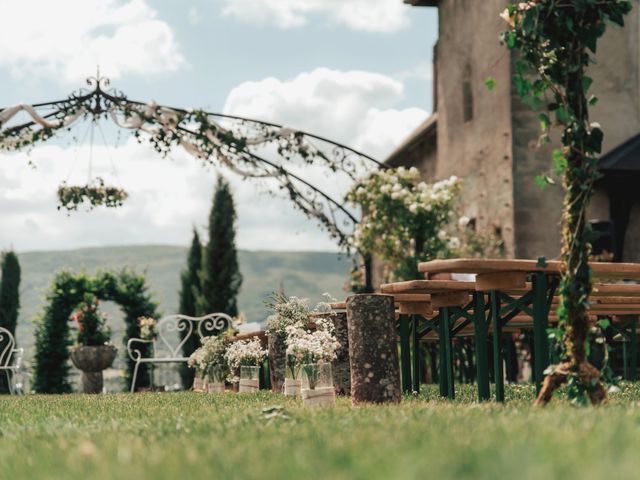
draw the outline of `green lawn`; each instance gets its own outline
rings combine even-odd
[[[473,391],[465,387],[455,403],[438,399],[434,387],[419,396],[407,398],[402,406],[351,408],[348,399],[340,399],[336,408],[309,411],[297,402],[268,392],[255,395],[215,395],[188,393],[87,396],[32,396],[0,399],[0,479],[115,479],[318,478],[329,479],[422,478],[516,479],[594,478],[628,479],[640,477],[640,386],[624,385],[621,393],[614,394],[608,407],[578,409],[559,399],[546,409],[531,408],[532,387],[512,387],[507,390],[509,400],[506,406],[472,403]],[[283,409],[270,414],[264,408],[279,405]]]

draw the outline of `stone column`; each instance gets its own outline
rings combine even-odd
[[[268,335],[268,350],[269,372],[272,392],[282,393],[285,378],[286,360],[286,344],[284,334],[272,333]]]
[[[347,312],[352,404],[357,405],[368,403],[399,403],[402,397],[401,392],[399,363],[397,347],[394,302],[393,296],[376,294],[351,295],[347,300]]]

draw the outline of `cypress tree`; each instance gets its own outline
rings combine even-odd
[[[208,225],[209,241],[204,251],[203,260],[203,266],[201,274],[202,290],[197,302],[197,310],[200,315],[217,312],[225,313],[231,316],[238,316],[237,296],[242,283],[242,278],[239,268],[235,243],[235,225],[236,215],[235,208],[229,185],[224,178],[219,177],[217,183]]]
[[[188,256],[186,269],[181,274],[181,287],[179,295],[180,300],[179,307],[179,313],[190,316],[197,316],[196,301],[201,292],[200,272],[202,267],[202,245],[197,231],[194,227],[192,241]],[[180,363],[180,375],[183,386],[186,390],[192,385],[194,376],[194,371],[185,364]],[[184,355],[188,357],[199,347],[199,338],[195,335],[191,335],[182,348]],[[181,332],[182,339],[187,332]]]
[[[7,328],[15,338],[15,333],[20,305],[19,294],[19,290],[21,278],[21,270],[17,256],[14,252],[10,251],[2,254],[2,262],[0,268],[1,272],[0,293],[0,327]],[[6,377],[4,374],[0,376],[0,393],[8,393],[9,391]],[[6,344],[0,343],[0,352]]]

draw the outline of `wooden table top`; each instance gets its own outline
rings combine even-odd
[[[552,274],[560,274],[561,261],[549,259],[543,267],[537,260],[511,259],[447,259],[419,263],[418,268],[420,272],[432,274],[441,273],[455,273],[478,274],[488,273],[519,272],[527,273],[542,272]],[[640,280],[640,264],[626,263],[591,262],[593,277]]]

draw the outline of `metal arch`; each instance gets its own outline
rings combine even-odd
[[[285,166],[286,162],[293,163],[296,159],[307,165],[322,164],[335,173],[344,174],[354,180],[358,168],[387,168],[387,166],[371,157],[348,146],[308,132],[286,128],[282,125],[239,116],[195,110],[204,117],[239,122],[228,128],[233,134],[231,143],[222,143],[226,148],[224,153],[237,163],[256,170],[244,178],[268,176],[279,182],[279,189],[287,192],[292,202],[306,215],[317,220],[342,246],[349,247],[346,243],[348,232],[344,229],[359,223],[355,214],[347,208],[345,202],[334,198],[322,189],[293,172]],[[197,139],[198,133],[180,124],[184,117],[193,115],[194,111],[130,100],[122,93],[115,90],[106,91],[110,81],[98,74],[86,80],[91,90],[80,89],[65,99],[30,105],[35,109],[52,109],[41,117],[53,121],[61,121],[71,112],[83,109],[83,118],[106,116],[110,109],[126,115],[141,114],[130,107],[164,109],[169,110],[182,116],[175,126],[175,130]],[[264,146],[282,141],[290,149],[288,157],[279,150],[282,164],[269,160],[249,149],[252,145],[242,144],[248,138],[233,131],[241,128],[254,129],[253,134],[268,133]],[[51,137],[57,129],[43,127],[37,131],[38,123],[34,120],[2,129],[2,114],[8,109],[4,108],[0,110],[0,140],[25,133],[36,134],[34,141],[42,141]],[[224,164],[221,149],[211,149],[203,160],[210,162],[215,160],[232,169],[235,165]],[[311,161],[302,154],[303,146],[311,151]],[[322,146],[315,145],[320,141]]]

